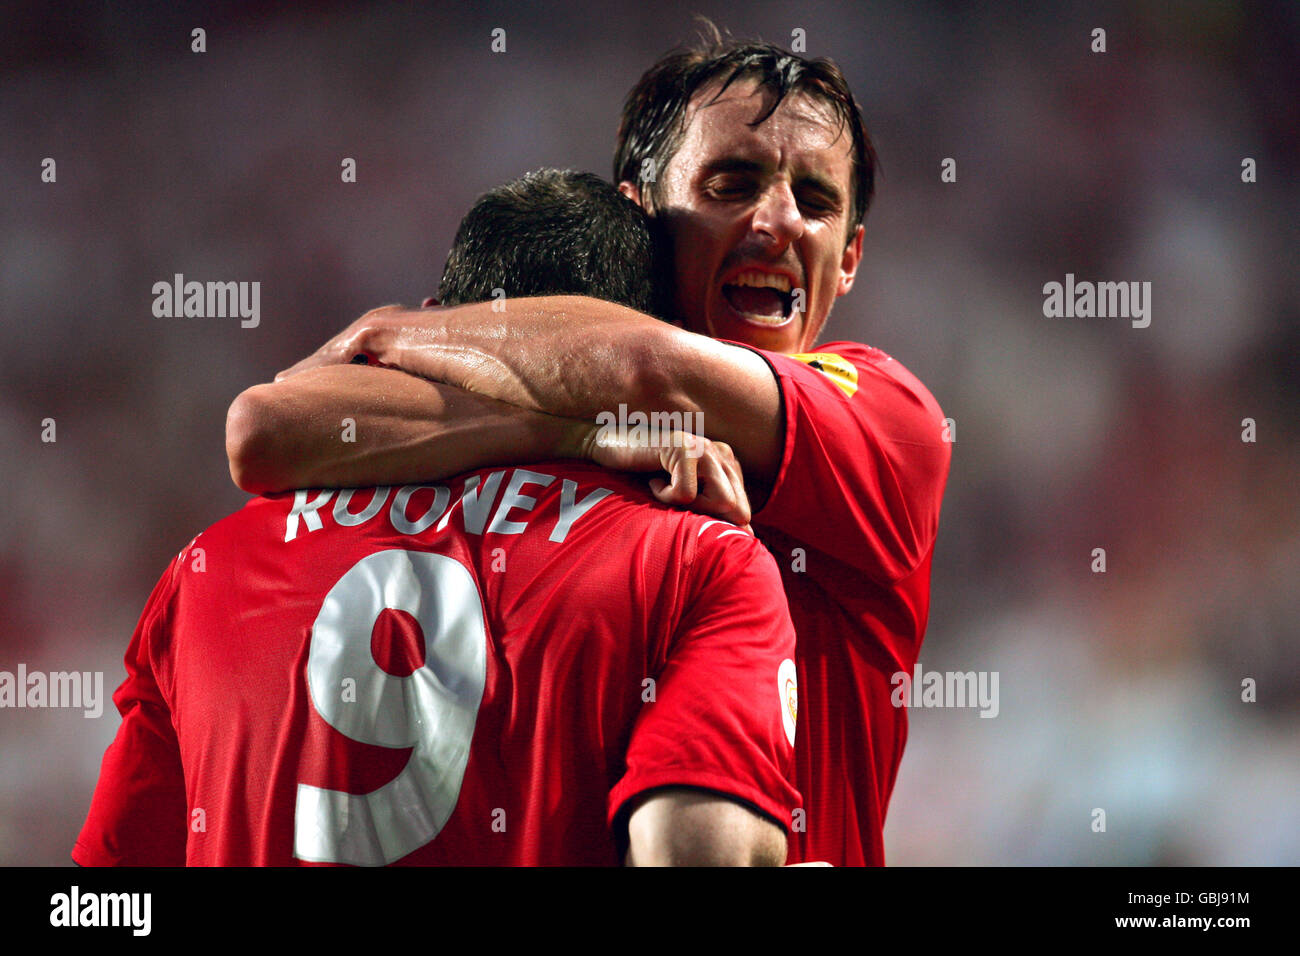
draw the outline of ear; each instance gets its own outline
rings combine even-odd
[[[437,298],[432,296],[424,299],[421,304],[421,308],[438,307],[440,304]]]
[[[624,180],[619,183],[618,188],[619,192],[624,196],[630,199],[638,205],[645,208],[639,187],[633,182]]]
[[[842,255],[841,264],[841,275],[837,285],[836,296],[842,296],[851,290],[861,258],[864,227],[859,224],[852,240],[848,243]]]

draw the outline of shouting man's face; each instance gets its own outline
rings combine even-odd
[[[703,88],[688,107],[687,124],[680,147],[667,166],[653,215],[665,222],[674,242],[676,307],[689,330],[778,352],[795,353],[811,350],[836,298],[850,290],[861,254],[862,227],[847,235],[851,211],[852,139],[841,131],[830,107],[805,94],[789,94],[771,116],[756,128],[749,125],[764,111],[772,95],[750,81],[737,81],[714,103],[717,86]]]

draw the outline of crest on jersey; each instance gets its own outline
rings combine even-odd
[[[798,704],[797,678],[795,665],[793,660],[786,658],[778,668],[777,683],[783,725],[790,744],[794,746]]]
[[[852,397],[858,389],[858,369],[846,359],[834,353],[795,353],[791,357],[806,364],[824,375],[844,392],[847,397]]]

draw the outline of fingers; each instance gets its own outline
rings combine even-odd
[[[397,315],[405,311],[402,306],[390,305],[371,310],[330,339],[312,354],[276,375],[276,382],[316,367],[334,364],[346,364],[353,361],[358,354],[366,352],[362,342],[362,336],[367,327],[389,316]]]
[[[750,523],[751,514],[739,468],[729,447],[722,443],[710,442],[699,460],[699,497],[694,506],[696,510],[721,518],[739,526],[744,526]]]
[[[713,446],[729,487],[729,498],[732,502],[733,516],[727,519],[738,526],[747,527],[752,517],[741,468],[730,446],[720,442],[714,442]]]
[[[734,487],[744,490],[743,474],[740,465],[731,447],[725,443],[715,442],[714,446],[718,452],[720,462],[725,469]]]
[[[347,347],[336,340],[332,340],[320,349],[286,369],[276,374],[275,380],[280,381],[300,373],[315,368],[333,364],[345,364],[351,362],[355,354],[349,351]]]
[[[642,472],[672,471],[664,450],[646,442],[632,442],[627,437],[597,431],[588,446],[589,452],[588,457],[596,464],[619,471]]]
[[[314,367],[319,363],[312,361],[316,358],[315,354],[307,358],[300,361],[287,369],[280,371],[275,377],[275,381],[278,382]]]
[[[337,336],[315,352],[286,369],[276,374],[275,381],[281,381],[292,376],[311,369],[329,364],[343,364],[351,361],[354,353],[349,354],[346,349],[340,341],[341,336]]]
[[[696,511],[718,517],[743,527],[749,524],[751,516],[740,467],[729,445],[685,433],[677,433],[672,446],[664,457],[664,466],[672,479],[668,486],[655,493],[658,499],[666,503],[689,507]]]
[[[682,431],[674,431],[667,442],[633,441],[625,436],[598,434],[590,447],[589,457],[597,464],[622,471],[664,471],[668,478],[654,477],[649,482],[652,495],[663,504],[684,507],[728,521],[746,529],[752,517],[741,468],[730,446]]]
[[[666,504],[681,506],[690,506],[697,498],[699,491],[699,469],[700,459],[693,454],[695,447],[694,443],[681,439],[681,433],[674,433],[674,440],[669,446],[659,449],[661,465],[669,473],[669,481],[666,486],[660,481],[661,488],[655,495],[657,499]]]

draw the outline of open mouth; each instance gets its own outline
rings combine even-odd
[[[745,320],[766,327],[779,327],[789,322],[792,317],[793,292],[788,289],[789,281],[783,277],[763,275],[751,272],[736,277],[737,282],[722,285],[722,293],[730,307]]]

